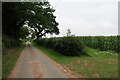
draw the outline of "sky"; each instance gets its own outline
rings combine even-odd
[[[55,10],[54,15],[56,16],[56,20],[59,24],[58,29],[59,27],[60,33],[60,34],[56,36],[57,35],[47,35],[47,37],[59,37],[66,36],[67,29],[69,28],[71,31],[71,33],[76,35],[77,36],[97,36],[101,35],[105,36],[116,35],[118,34],[118,0],[48,0]]]

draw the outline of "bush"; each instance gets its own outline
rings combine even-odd
[[[59,52],[64,55],[71,56],[79,56],[83,54],[86,54],[84,48],[85,47],[81,42],[80,40],[74,37],[63,37],[61,38],[43,38],[35,41],[36,44],[42,45],[53,49],[57,51],[58,52]]]
[[[73,37],[65,37],[61,39],[60,39],[58,43],[57,41],[57,48],[55,49],[59,49],[62,54],[69,56],[80,56],[82,53],[83,55],[84,45],[80,42],[81,41]]]

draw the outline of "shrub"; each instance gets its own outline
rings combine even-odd
[[[57,42],[57,48],[55,49],[59,49],[62,54],[69,56],[81,56],[79,55],[83,54],[84,49],[84,45],[80,42],[81,41],[76,38],[72,37],[63,37],[63,38],[58,41],[60,42]]]

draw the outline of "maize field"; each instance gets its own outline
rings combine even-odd
[[[112,50],[116,52],[120,52],[120,36],[80,36],[76,38],[79,38],[83,43],[83,44],[87,46],[95,49],[99,49],[104,51],[108,50]]]

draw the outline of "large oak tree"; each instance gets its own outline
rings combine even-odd
[[[22,28],[21,27],[26,24],[27,25],[31,28],[33,28],[36,33],[37,39],[40,38],[45,35],[49,33],[51,34],[56,33],[54,34],[59,34],[58,24],[55,19],[56,18],[53,14],[55,10],[53,9],[49,3],[50,2],[44,1],[40,2],[3,2],[2,11],[3,9],[3,16],[2,20],[3,24],[3,34],[5,34],[14,38],[17,39],[21,37]]]

